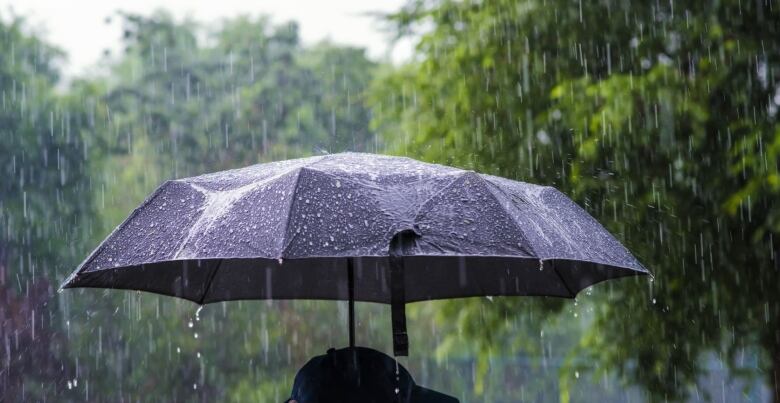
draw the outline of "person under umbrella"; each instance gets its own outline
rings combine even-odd
[[[459,403],[456,398],[417,385],[407,370],[388,355],[372,349],[363,347],[337,349],[330,348],[325,354],[313,358],[301,368],[295,378],[290,398],[285,403]]]

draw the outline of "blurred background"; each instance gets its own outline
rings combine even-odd
[[[615,0],[449,0],[302,2],[224,0],[217,2],[0,0],[0,401],[285,401],[297,369],[313,356],[347,344],[347,303],[308,301],[242,301],[204,306],[146,293],[102,290],[56,291],[62,281],[94,247],[164,180],[277,160],[348,150],[401,155],[560,188],[598,219],[655,274],[655,278],[624,279],[596,285],[573,301],[547,298],[474,298],[409,305],[411,356],[401,360],[420,384],[457,396],[464,402],[665,402],[780,402],[780,0],[635,1]],[[390,352],[390,308],[360,302],[357,306],[357,343]]]

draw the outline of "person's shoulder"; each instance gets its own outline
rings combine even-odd
[[[414,385],[410,398],[410,403],[459,403],[458,399],[449,395],[419,386],[420,385]]]

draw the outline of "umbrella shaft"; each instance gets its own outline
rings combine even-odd
[[[355,347],[355,308],[354,271],[353,258],[349,257],[351,258],[347,258],[348,282],[348,308],[349,330],[349,343],[350,347]]]

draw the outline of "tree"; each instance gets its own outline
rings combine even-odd
[[[248,165],[262,161],[311,155],[320,148],[332,151],[372,149],[376,146],[374,136],[367,129],[370,115],[362,100],[375,64],[367,59],[363,50],[326,44],[302,47],[295,23],[275,25],[266,18],[238,17],[209,28],[192,21],[177,22],[164,11],[151,16],[123,15],[125,49],[103,77],[76,80],[68,95],[73,102],[84,106],[80,128],[95,142],[91,176],[96,185],[91,195],[99,209],[93,247],[164,180]],[[68,292],[72,356],[80,358],[81,377],[90,381],[91,394],[107,400],[134,400],[148,396],[163,400],[216,400],[245,401],[249,396],[282,402],[291,388],[296,363],[303,363],[310,355],[320,354],[340,336],[323,317],[339,317],[334,303],[288,302],[235,302],[205,308],[197,321],[194,304],[165,297],[89,290],[82,293]]]
[[[73,126],[73,112],[56,96],[54,87],[58,78],[56,65],[63,54],[30,33],[23,19],[13,16],[6,18],[0,17],[0,114],[0,211],[0,342],[2,349],[0,364],[0,389],[5,397],[14,400],[36,400],[61,394],[75,374],[75,367],[67,353],[66,338],[56,315],[58,304],[52,297],[56,286],[56,274],[75,260],[76,247],[85,237],[78,224],[91,209],[91,204],[83,201],[83,194],[89,191],[85,154],[86,143]]]
[[[434,161],[443,161],[562,188],[623,240],[655,274],[655,282],[623,281],[595,287],[596,321],[581,343],[595,359],[645,387],[656,401],[681,400],[694,388],[704,355],[712,350],[738,374],[745,370],[738,359],[745,351],[761,351],[759,371],[772,386],[775,402],[780,400],[780,297],[776,291],[780,272],[780,206],[775,202],[780,192],[780,126],[777,114],[780,103],[780,9],[775,2],[621,2],[517,1],[500,0],[476,2],[414,1],[390,18],[404,35],[420,27],[416,61],[393,72],[375,86],[376,128],[398,138],[396,149]],[[475,325],[471,337],[483,342],[501,333],[501,320],[485,309],[485,317],[471,317],[475,322],[495,324],[490,333]]]
[[[136,141],[147,141],[163,159],[165,171],[177,176],[265,160],[312,153],[316,147],[338,151],[348,149],[361,150],[373,143],[373,136],[367,131],[369,115],[361,101],[374,64],[366,59],[363,50],[337,47],[325,44],[308,49],[301,47],[295,22],[273,26],[267,18],[241,17],[223,22],[221,26],[210,32],[210,45],[199,44],[196,37],[202,32],[194,22],[175,23],[168,15],[162,13],[152,17],[125,15],[126,53],[114,69],[105,104],[115,113],[108,142],[128,152]]]

